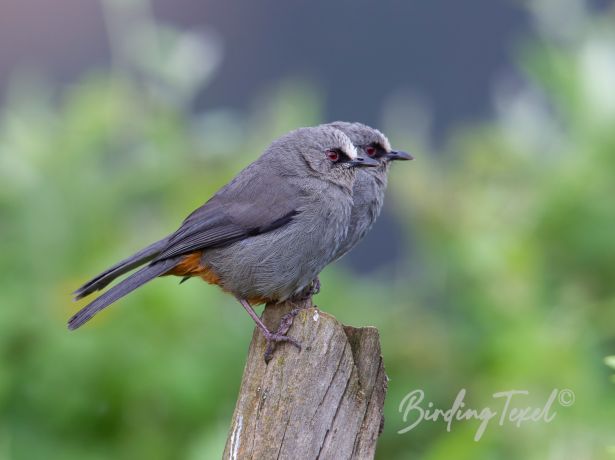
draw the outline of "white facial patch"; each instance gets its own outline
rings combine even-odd
[[[373,129],[374,132],[377,133],[380,138],[380,142],[382,146],[385,150],[386,152],[390,152],[392,149],[390,142],[386,136],[383,133],[376,129]]]
[[[349,138],[344,135],[344,137],[342,143],[340,147],[345,154],[352,160],[356,159],[358,155],[357,151],[355,147],[352,143]]]

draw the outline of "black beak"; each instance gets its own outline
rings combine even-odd
[[[410,154],[405,152],[399,151],[392,151],[386,154],[387,159],[391,161],[396,160],[412,160],[415,158]]]
[[[356,158],[349,161],[349,164],[353,167],[374,167],[379,166],[380,163],[378,161],[368,157],[358,156]]]

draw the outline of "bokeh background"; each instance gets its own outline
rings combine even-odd
[[[389,381],[385,427],[376,456],[383,459],[615,459],[615,378],[615,290],[615,7],[608,1],[555,0],[446,2],[341,0],[313,2],[168,0],[2,0],[0,11],[0,459],[219,459],[225,442],[253,324],[233,299],[202,283],[163,278],[136,292],[77,332],[68,333],[64,321],[84,303],[71,303],[70,291],[103,268],[176,228],[182,218],[255,158],[273,138],[295,127],[339,119],[363,121],[385,130],[396,147],[411,151],[417,160],[393,166],[385,212],[369,237],[351,255],[325,270],[316,304],[347,324],[379,327]],[[405,435],[398,407],[406,392],[421,388],[436,407],[448,408],[463,387],[469,407],[498,407],[491,394],[514,389],[531,392],[518,405],[542,406],[553,389],[571,388],[577,397],[572,407],[553,406],[558,416],[550,423],[490,424],[480,442],[473,441],[478,421],[455,422],[448,433],[444,423],[425,422]]]

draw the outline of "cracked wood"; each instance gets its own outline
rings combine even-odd
[[[224,454],[224,459],[369,459],[374,457],[377,439],[383,427],[383,409],[387,380],[382,362],[378,330],[372,327],[356,328],[341,325],[335,318],[311,306],[299,312],[288,334],[301,342],[302,352],[287,343],[279,344],[268,366],[264,361],[265,341],[258,329],[254,332]],[[262,318],[270,330],[276,330],[282,316],[295,306],[289,302],[281,305],[267,305]]]

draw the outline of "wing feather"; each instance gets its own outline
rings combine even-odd
[[[254,163],[239,175],[206,203],[191,214],[183,223],[178,230],[169,237],[167,244],[153,261],[155,262],[204,249],[228,245],[240,240],[276,229],[289,223],[300,212],[302,192],[291,181],[276,175],[274,171],[262,168],[258,169],[258,164]]]

